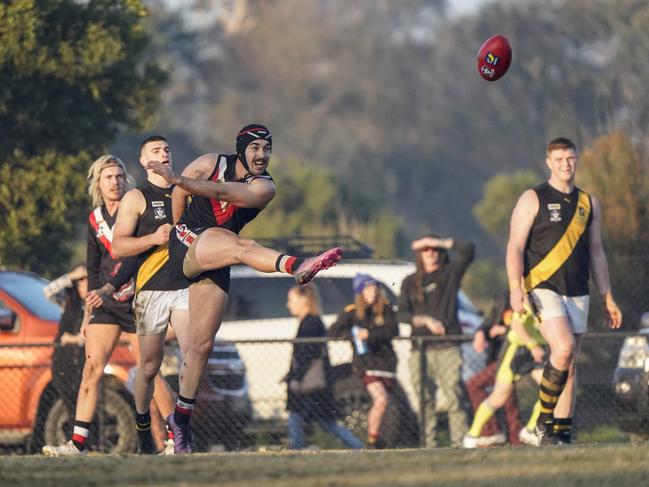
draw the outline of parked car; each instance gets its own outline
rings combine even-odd
[[[640,327],[636,336],[627,336],[620,351],[617,366],[613,377],[616,410],[615,417],[620,430],[629,433],[632,440],[639,440],[646,441],[649,437],[649,312],[645,312],[641,317]]]
[[[223,323],[218,333],[219,338],[239,343],[239,350],[247,369],[254,415],[257,420],[272,421],[286,417],[285,407],[286,387],[282,380],[290,367],[291,343],[297,332],[298,321],[289,315],[286,305],[287,291],[296,284],[292,276],[278,273],[261,273],[244,266],[233,266],[231,273],[230,296]],[[354,300],[352,280],[356,273],[367,273],[376,278],[392,303],[396,305],[403,279],[416,270],[414,264],[408,261],[372,258],[372,249],[353,239],[345,239],[342,243],[345,248],[345,258],[337,266],[319,273],[314,281],[321,295],[323,318],[326,326],[330,326],[342,309]],[[348,423],[363,423],[367,419],[359,411],[368,400],[357,377],[351,377],[343,365],[351,363],[352,353],[349,342],[337,341],[328,344],[330,359],[342,384],[336,384],[337,398],[349,412]],[[417,401],[411,386],[408,358],[411,346],[409,340],[394,340],[394,346],[399,359],[397,371],[399,402],[395,401],[392,407],[399,407],[401,417],[412,417]],[[294,255],[310,255],[320,249],[340,244],[340,239],[298,239],[266,241],[262,243]],[[464,334],[471,335],[482,325],[482,317],[464,293],[460,292],[458,317]],[[462,345],[465,362],[463,376],[469,377],[484,366],[484,354],[477,355],[469,342]],[[400,324],[400,337],[410,336],[410,325]],[[262,344],[257,340],[284,340],[284,343]],[[438,402],[440,411],[444,411],[445,403],[443,398]],[[405,429],[395,424],[395,431]]]
[[[33,452],[39,451],[43,444],[59,444],[70,439],[71,421],[62,400],[58,398],[51,384],[51,369],[52,343],[57,333],[61,309],[44,297],[43,289],[47,281],[31,273],[0,270],[0,444],[22,446]],[[199,393],[198,405],[194,419],[198,449],[207,450],[215,444],[222,444],[229,450],[245,446],[245,428],[251,417],[251,409],[244,367],[235,347],[218,342],[213,349]],[[97,412],[103,426],[102,435],[98,434],[96,419],[89,447],[113,453],[135,452],[136,448],[133,398],[128,386],[135,372],[132,354],[126,345],[118,345],[104,370],[104,409]],[[180,362],[178,348],[171,346],[165,357],[163,374],[167,374],[172,385],[176,382]]]
[[[51,345],[57,333],[61,309],[46,299],[43,292],[46,281],[34,274],[24,272],[0,271],[0,444],[24,445],[31,451],[39,451],[44,443],[56,444],[69,438],[69,420],[67,411],[51,384],[51,358],[53,349]],[[128,372],[135,362],[126,346],[118,346],[112,355],[106,368],[105,385],[105,412],[102,417],[106,428],[103,438],[108,451],[116,452],[135,451],[136,439],[131,416],[124,413],[132,411],[130,396],[124,386]]]

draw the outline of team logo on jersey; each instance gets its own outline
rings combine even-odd
[[[581,207],[578,208],[579,214],[582,217],[586,216],[585,215],[585,208]]]
[[[551,211],[550,214],[550,221],[553,222],[560,222],[561,220],[561,215],[560,211]]]
[[[165,219],[166,217],[166,215],[164,207],[155,207],[154,210],[154,217],[156,220]]]
[[[423,288],[424,293],[428,294],[436,290],[437,284],[435,283],[431,283]]]

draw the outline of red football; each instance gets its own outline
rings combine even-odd
[[[502,35],[494,35],[486,40],[480,48],[477,54],[477,66],[480,76],[487,81],[494,81],[500,79],[507,71],[511,63],[512,57],[512,50],[508,39]]]

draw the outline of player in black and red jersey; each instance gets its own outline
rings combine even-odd
[[[135,259],[121,259],[115,256],[112,247],[113,228],[118,208],[125,191],[132,180],[126,171],[124,163],[114,155],[104,155],[93,163],[88,171],[89,189],[95,208],[89,215],[87,252],[88,292],[86,299],[86,308],[92,310],[89,325],[85,331],[85,350],[86,358],[77,400],[73,434],[71,441],[59,446],[45,445],[42,452],[50,456],[77,455],[85,453],[90,426],[96,409],[99,385],[109,358],[118,342],[122,332],[129,334],[137,361],[139,356],[131,307],[134,290],[134,282],[132,278],[136,264]]]
[[[241,129],[236,137],[236,155],[205,154],[188,165],[181,176],[177,176],[169,166],[157,161],[150,161],[147,168],[162,176],[175,186],[172,198],[174,220],[177,224],[171,233],[169,243],[170,258],[190,281],[189,294],[190,325],[188,350],[180,374],[180,391],[175,412],[167,419],[174,433],[176,453],[191,453],[189,423],[199,383],[221,322],[228,298],[231,265],[244,264],[262,272],[283,272],[295,275],[298,284],[306,284],[320,271],[336,264],[342,257],[342,248],[334,248],[314,257],[304,259],[284,254],[262,246],[251,240],[241,238],[238,234],[275,196],[276,189],[273,180],[267,171],[272,149],[272,137],[268,128],[259,124],[250,124]],[[194,195],[188,205],[187,198]]]

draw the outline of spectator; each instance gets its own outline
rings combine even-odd
[[[441,238],[430,234],[415,240],[412,244],[416,262],[416,272],[403,280],[399,302],[399,321],[412,324],[412,336],[423,337],[461,335],[461,329],[457,319],[458,310],[457,297],[462,277],[473,259],[475,249],[472,243],[450,238]],[[461,376],[462,358],[459,344],[447,341],[430,341],[423,344],[425,356],[421,357],[421,351],[414,343],[410,359],[411,378],[417,397],[421,397],[422,387],[425,399],[424,410],[419,412],[426,420],[425,443],[427,447],[437,447],[436,433],[437,423],[435,404],[435,385],[442,390],[448,401],[448,414],[452,447],[460,447],[467,428],[467,417],[461,405]],[[422,357],[426,365],[423,376],[421,368]],[[449,255],[450,250],[453,254],[453,259]]]
[[[304,422],[316,422],[321,428],[337,437],[347,446],[354,449],[362,448],[362,444],[354,434],[336,421],[338,413],[330,381],[331,370],[326,343],[294,343],[291,366],[286,378],[288,385],[287,401],[289,437],[289,448],[298,450],[303,448]],[[287,306],[291,315],[297,317],[300,321],[296,338],[314,338],[326,336],[325,327],[320,317],[319,299],[316,288],[311,283],[304,286],[295,286],[288,291]]]
[[[364,386],[372,400],[372,406],[368,413],[368,448],[381,448],[386,447],[380,436],[384,417],[388,405],[390,390],[395,386],[397,358],[392,346],[392,338],[398,335],[398,323],[394,310],[375,279],[365,274],[357,274],[352,281],[355,295],[355,302],[344,309],[329,331],[331,336],[343,336],[352,339],[354,352],[353,369],[361,375]]]
[[[481,328],[476,331],[473,341],[473,347],[478,354],[486,350],[488,355],[488,363],[484,369],[469,379],[466,383],[467,392],[475,413],[479,406],[487,397],[487,389],[491,389],[494,385],[499,363],[498,359],[500,351],[511,321],[512,312],[509,302],[509,295],[507,291],[494,305],[490,315]],[[520,445],[519,433],[522,428],[515,394],[510,394],[504,404],[509,444]],[[492,416],[482,429],[479,440],[481,446],[488,446],[505,443],[506,438],[498,426],[496,419]]]
[[[84,320],[84,301],[87,294],[87,270],[85,265],[77,265],[68,273],[50,282],[44,289],[45,296],[63,308],[63,312],[59,324],[59,329],[54,341],[57,345],[54,350],[52,357],[52,383],[57,393],[58,397],[62,399],[71,421],[75,418],[76,400],[77,393],[81,380],[81,374],[85,361],[84,346],[84,338],[82,330],[82,324]]]

